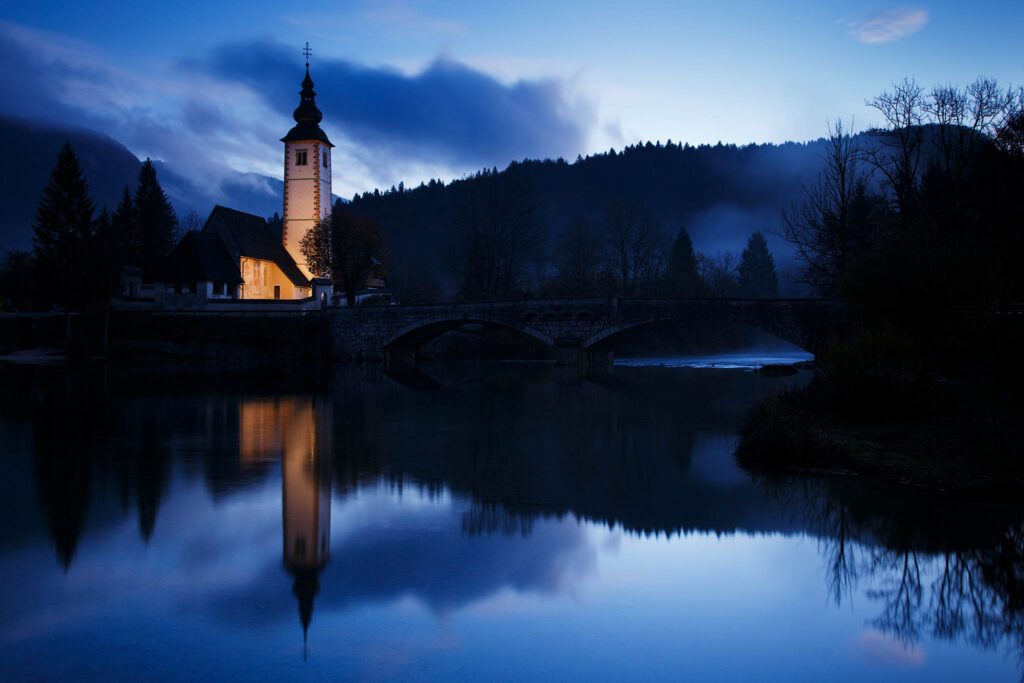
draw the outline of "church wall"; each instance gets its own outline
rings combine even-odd
[[[329,148],[315,141],[285,143],[285,181],[283,214],[284,232],[284,246],[306,277],[312,278],[299,247],[302,237],[315,226],[316,221],[328,215],[330,207],[330,176],[329,163],[324,176],[323,154],[326,149],[329,158]],[[298,154],[305,152],[305,164],[298,164]],[[326,195],[327,201],[320,201]]]
[[[319,179],[320,191],[320,212],[322,217],[326,217],[330,215],[332,208],[332,186],[331,163],[331,148],[321,144],[319,157],[320,163]]]
[[[241,299],[275,299],[275,287],[279,287],[280,299],[297,299],[309,297],[309,289],[295,286],[274,262],[242,256],[240,260],[240,269],[244,282],[241,288]]]

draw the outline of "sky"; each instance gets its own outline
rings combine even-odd
[[[841,117],[859,130],[879,122],[864,102],[909,75],[924,85],[964,85],[982,75],[1005,85],[1024,85],[1024,2],[778,2],[750,0],[604,2],[376,0],[305,2],[179,0],[175,3],[0,0],[0,114],[96,129],[121,142],[138,157],[160,159],[200,184],[214,186],[236,172],[282,176],[283,136],[291,126],[303,72],[302,48],[308,40],[323,129],[337,146],[333,156],[334,192],[342,196],[404,182],[408,187],[435,177],[447,180],[523,158],[574,158],[642,141],[671,140],[697,144],[802,141],[824,136],[828,122]]]

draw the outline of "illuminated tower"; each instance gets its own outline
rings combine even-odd
[[[300,95],[300,104],[293,114],[296,124],[281,141],[285,143],[283,214],[283,244],[307,279],[313,277],[307,266],[299,247],[301,240],[317,221],[327,217],[331,211],[331,150],[334,146],[319,126],[322,115],[315,102],[314,84],[309,75],[309,48],[307,43],[304,53],[306,57],[306,72]]]

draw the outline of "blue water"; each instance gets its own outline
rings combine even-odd
[[[742,352],[688,356],[629,358],[616,358],[615,364],[628,367],[652,367],[737,369],[755,370],[767,365],[790,365],[814,360],[813,354],[798,349],[792,351],[752,352]]]
[[[547,365],[495,365],[414,378],[384,376],[374,367],[208,377],[175,371],[157,375],[77,374],[21,370],[0,382],[3,523],[0,527],[0,680],[511,680],[910,681],[1017,680],[1021,647],[1014,567],[1023,566],[1019,526],[1000,517],[970,517],[943,501],[890,510],[875,487],[865,494],[814,480],[772,482],[745,473],[732,458],[737,428],[756,401],[810,377],[769,378],[741,370],[617,367],[610,376],[568,382]],[[966,535],[953,533],[952,515],[966,523]],[[950,605],[959,605],[961,621],[950,620]]]

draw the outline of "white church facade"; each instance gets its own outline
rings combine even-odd
[[[283,212],[283,240],[285,248],[292,257],[306,278],[313,277],[306,264],[299,245],[302,239],[317,222],[328,217],[331,211],[331,151],[334,146],[320,127],[322,114],[316,106],[314,84],[310,77],[307,63],[305,76],[300,94],[300,104],[293,114],[296,124],[281,141],[285,144]]]

